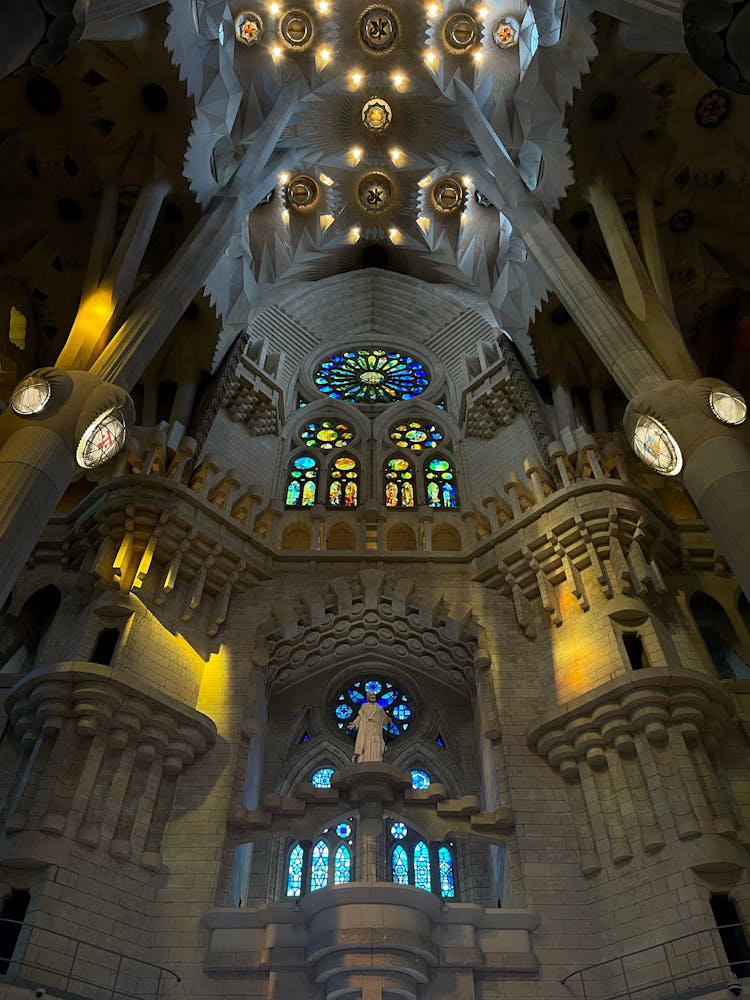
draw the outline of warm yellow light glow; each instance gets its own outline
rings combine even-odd
[[[486,19],[488,13],[488,9],[483,6],[478,9],[477,13],[478,17],[482,20]]]
[[[274,60],[278,59],[282,56],[283,52],[282,48],[278,45],[274,45],[271,49],[271,53]]]
[[[391,79],[393,84],[397,91],[401,92],[407,82],[407,78],[402,72],[397,72],[392,75]]]
[[[476,63],[480,63],[482,60],[484,55],[481,49],[476,49],[471,56]]]
[[[460,223],[462,226],[466,224],[468,217],[467,213],[464,209],[461,214],[460,219]]]
[[[290,217],[290,212],[286,209],[285,208],[282,212],[282,219],[284,223],[288,225]]]
[[[322,233],[324,232],[331,226],[334,221],[334,217],[329,214],[322,214],[319,218]]]
[[[360,227],[354,227],[350,228],[349,235],[349,243],[355,243],[359,240],[361,235],[361,231]]]
[[[318,0],[315,4],[315,9],[320,13],[325,14],[329,12],[330,6],[328,0]]]
[[[418,225],[426,235],[428,235],[431,227],[431,221],[429,217],[421,216],[416,219]]]
[[[283,172],[278,175],[279,184],[284,185],[288,184],[291,175],[287,172]]]
[[[269,10],[271,14],[275,15],[279,13],[281,9],[280,3],[275,2],[269,3]]]
[[[433,18],[437,16],[440,11],[440,6],[436,3],[431,3],[427,8],[427,13],[429,17]]]
[[[349,153],[349,160],[355,164],[359,163],[363,155],[363,150],[359,147],[352,147]]]
[[[393,227],[390,228],[388,233],[390,241],[394,244],[398,244],[403,242],[403,238],[402,234],[399,229]]]
[[[389,155],[394,165],[398,165],[404,154],[399,148],[395,147],[389,151]]]
[[[363,81],[364,77],[362,73],[358,71],[356,71],[351,74],[351,80],[355,87],[359,87]]]
[[[432,174],[431,174],[417,182],[420,188],[423,188],[433,183],[433,179],[434,179]]]
[[[331,51],[327,48],[323,47],[317,51],[317,61],[320,66],[324,66],[331,60],[332,56]]]
[[[462,183],[464,187],[469,187],[473,182],[471,177],[467,175],[466,175],[462,177]]]
[[[436,64],[438,59],[437,55],[434,51],[430,50],[425,54],[425,61],[431,68]]]
[[[20,350],[25,350],[27,327],[27,320],[25,315],[19,310],[15,306],[11,306],[10,312],[9,333],[9,341]]]
[[[329,176],[320,171],[319,178],[322,183],[327,186],[333,186],[334,182]]]

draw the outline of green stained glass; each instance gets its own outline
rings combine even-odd
[[[397,447],[417,451],[435,447],[443,440],[443,435],[437,427],[429,423],[411,420],[399,423],[391,429],[390,438]]]
[[[408,867],[408,856],[405,849],[401,845],[397,845],[393,850],[392,855],[392,875],[394,883],[408,885],[409,880]]]
[[[286,507],[306,507],[313,506],[315,502],[317,485],[318,465],[314,458],[304,455],[292,460],[290,465],[286,495]]]
[[[401,455],[390,459],[386,462],[384,475],[385,483],[385,505],[392,508],[401,507],[414,507],[413,469],[411,463]]]
[[[315,381],[320,391],[332,398],[359,403],[372,403],[379,404],[414,398],[425,390],[429,383],[429,375],[422,363],[407,355],[379,348],[368,348],[349,351],[334,355],[324,361],[315,376]]]
[[[300,435],[303,441],[310,447],[315,447],[325,450],[344,447],[354,436],[353,430],[344,422],[328,420],[317,422],[311,422],[305,426]]]
[[[422,840],[416,844],[414,851],[414,883],[417,887],[425,889],[427,891],[431,891],[431,879],[429,851],[427,846]]]
[[[337,850],[334,859],[334,883],[337,885],[347,883],[351,881],[351,855],[349,850],[345,845],[341,845]]]
[[[428,462],[425,471],[425,486],[428,505],[432,507],[453,509],[458,506],[454,472],[449,461],[443,458],[435,458]]]
[[[320,840],[315,844],[312,855],[311,876],[311,883],[310,888],[312,892],[326,887],[328,880],[329,854],[329,849],[328,845],[324,840]]]
[[[438,853],[439,869],[441,896],[447,898],[455,897],[455,887],[453,867],[453,861],[451,851],[446,846],[440,846]]]
[[[298,897],[301,895],[302,885],[302,879],[304,855],[303,849],[298,843],[290,853],[287,882],[287,896]]]
[[[358,482],[359,470],[357,461],[349,456],[341,456],[335,460],[330,467],[329,476],[328,503],[333,507],[356,507],[358,500]]]

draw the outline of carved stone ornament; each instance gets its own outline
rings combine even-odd
[[[364,125],[371,133],[378,134],[383,133],[390,125],[392,121],[392,111],[390,105],[384,100],[378,97],[374,97],[366,102],[362,110],[362,121]]]
[[[508,49],[518,45],[520,34],[520,26],[517,20],[511,17],[503,17],[497,21],[493,29],[492,37],[495,43],[500,49]]]
[[[358,187],[358,199],[361,207],[368,212],[382,212],[390,206],[392,199],[392,186],[388,177],[380,173],[369,173],[362,178]]]
[[[303,210],[312,208],[316,202],[318,197],[318,187],[315,181],[307,175],[298,175],[291,179],[286,188],[287,201],[290,207],[299,210]]]
[[[385,7],[377,6],[366,10],[360,19],[359,26],[359,36],[362,43],[367,49],[379,52],[389,49],[395,42],[398,32],[398,26],[394,13]]]
[[[469,48],[478,40],[479,34],[475,19],[469,14],[465,12],[460,12],[449,17],[444,26],[444,38],[447,45],[451,48],[458,51],[464,51]]]
[[[238,41],[247,46],[251,46],[257,43],[261,40],[263,33],[263,22],[261,18],[257,13],[247,10],[240,12],[235,19],[235,35]]]
[[[434,207],[439,211],[443,213],[452,213],[461,208],[464,201],[464,191],[462,185],[454,178],[448,177],[442,179],[436,183],[432,191],[432,199]]]
[[[286,45],[293,49],[299,50],[307,48],[312,42],[314,35],[314,24],[309,14],[299,9],[292,9],[284,14],[279,25],[279,33],[281,38]]]

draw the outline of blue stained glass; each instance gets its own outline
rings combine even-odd
[[[423,392],[429,383],[429,375],[421,362],[397,352],[387,352],[379,347],[346,352],[342,355],[335,355],[322,363],[315,376],[315,382],[320,391],[332,398],[340,398],[357,403],[383,403],[401,399],[410,399]]]
[[[392,704],[397,697],[398,693],[394,691],[388,691],[378,699],[378,703],[383,707],[386,707]]]
[[[295,460],[295,467],[300,469],[307,470],[313,468],[316,464],[315,460],[309,457],[304,456]]]
[[[457,495],[454,482],[455,476],[454,471],[449,461],[444,458],[435,458],[428,463],[425,473],[425,483],[428,505],[432,507],[445,508],[457,508]]]
[[[361,692],[354,689],[349,689],[348,693],[350,700],[356,704],[362,703],[365,699]]]
[[[331,788],[331,778],[335,769],[326,767],[318,770],[312,775],[311,781],[314,787],[319,788]]]
[[[286,507],[308,507],[314,505],[316,496],[316,487],[318,471],[317,462],[312,457],[302,456],[293,460],[290,467],[286,496]]]
[[[394,883],[408,885],[408,857],[406,851],[401,845],[397,845],[393,850],[392,855],[392,877]]]
[[[382,690],[382,686],[379,681],[372,680],[368,680],[365,685],[365,690],[369,692],[370,691],[374,691],[377,695]]]
[[[311,871],[311,891],[316,891],[326,887],[328,880],[329,850],[328,845],[324,840],[320,840],[315,845],[313,849]]]
[[[345,704],[340,704],[336,709],[336,714],[339,719],[345,720],[349,718],[353,715],[353,711],[351,707]]]
[[[445,743],[440,735],[438,735],[435,739],[435,743],[439,746],[441,747],[445,747]]]
[[[453,861],[451,852],[446,846],[441,846],[438,851],[440,882],[441,896],[450,898],[455,897],[455,889],[453,867]]]
[[[300,744],[306,742],[310,740],[310,735],[306,732],[305,732],[300,740]]]
[[[408,706],[403,704],[398,704],[393,710],[393,716],[400,721],[403,721],[409,718],[411,714],[411,710]]]
[[[349,849],[344,845],[340,845],[336,852],[334,860],[334,883],[337,885],[347,883],[351,881],[351,855]]]
[[[419,790],[430,788],[431,780],[428,774],[422,770],[415,769],[411,771],[412,783],[412,788]]]
[[[287,891],[287,896],[298,897],[301,895],[304,854],[302,847],[298,844],[291,850],[290,855],[288,868]]]
[[[400,735],[400,731],[397,725],[393,721],[389,721],[388,732],[396,736]],[[408,728],[404,724],[404,729]]]
[[[337,727],[346,736],[356,739],[356,730],[347,730],[347,725],[358,712],[365,701],[365,692],[375,694],[377,704],[386,711],[386,719],[383,720],[384,728],[390,737],[397,737],[404,733],[415,710],[409,703],[409,696],[388,679],[378,675],[369,674],[351,683],[337,695],[336,702],[332,707]],[[394,706],[398,708],[397,719],[392,718],[389,713],[393,711]]]
[[[401,840],[407,836],[407,828],[405,824],[399,821],[392,824],[390,831],[394,839]]]
[[[351,826],[346,823],[340,823],[336,828],[336,832],[338,836],[342,838],[346,838],[350,836],[351,832]]]
[[[422,840],[416,844],[414,851],[414,883],[417,887],[425,889],[427,891],[431,891],[430,859],[427,845]]]

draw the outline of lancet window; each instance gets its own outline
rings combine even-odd
[[[314,842],[297,842],[291,846],[288,856],[286,883],[286,896],[291,897],[298,897],[307,892],[314,892],[332,885],[346,884],[354,879],[354,819],[349,820],[340,822],[334,827],[324,830]]]
[[[425,481],[425,491],[427,503],[430,507],[452,509],[457,507],[458,503],[455,482],[455,474],[451,463],[443,455],[429,460],[426,464],[424,473]]]
[[[303,455],[293,459],[290,465],[286,493],[286,507],[311,507],[316,503],[317,485],[319,467],[317,461],[309,455]]]
[[[388,828],[390,865],[392,881],[397,884],[412,885],[437,894],[445,898],[456,898],[456,893],[453,845],[445,844],[431,844],[426,841],[415,831],[399,820],[391,820]]]
[[[357,506],[359,501],[359,463],[349,455],[343,455],[334,459],[329,468],[328,497],[328,504],[332,507],[352,508]]]
[[[384,498],[386,507],[393,508],[411,508],[415,506],[414,473],[413,464],[400,454],[387,460],[385,467],[384,484]]]

